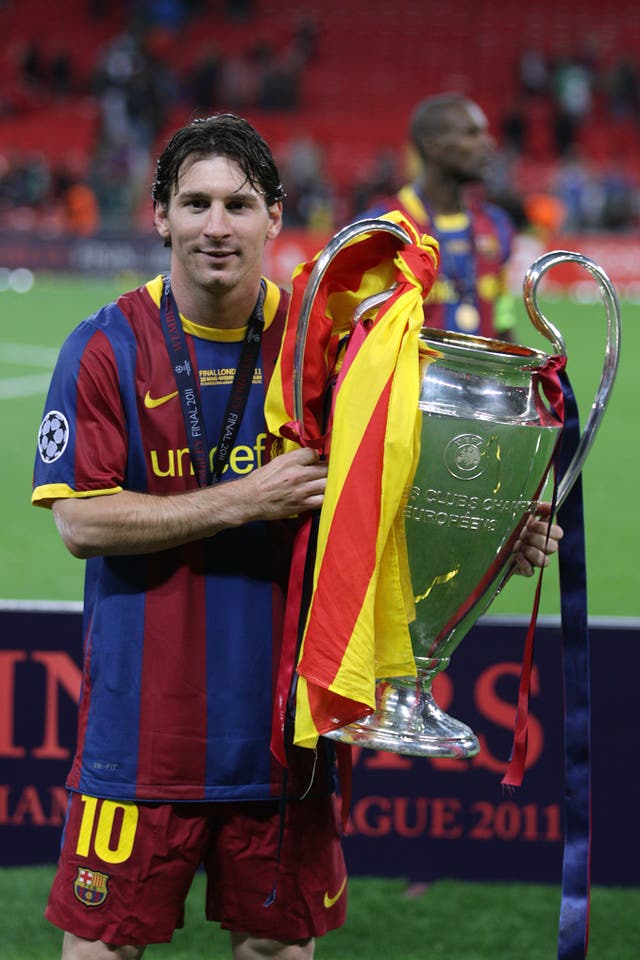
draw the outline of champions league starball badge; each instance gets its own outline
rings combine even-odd
[[[68,422],[65,416],[58,411],[53,410],[46,414],[41,423],[38,436],[38,450],[42,461],[46,464],[53,463],[61,457],[65,450],[68,442],[70,431]]]

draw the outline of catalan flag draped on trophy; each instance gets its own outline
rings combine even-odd
[[[415,676],[416,670],[407,626],[414,616],[402,513],[420,454],[419,396],[421,377],[430,352],[418,341],[423,319],[423,300],[433,285],[439,262],[438,242],[419,233],[399,212],[382,217],[403,227],[409,242],[384,229],[357,234],[341,247],[327,266],[309,311],[306,343],[299,371],[294,371],[298,321],[305,291],[318,257],[301,265],[294,271],[291,300],[281,350],[266,398],[266,417],[276,453],[295,445],[315,447],[328,459],[327,486],[318,524],[310,595],[303,610],[303,566],[309,562],[311,516],[305,517],[298,531],[288,595],[284,639],[276,696],[272,750],[285,764],[284,732],[287,704],[293,702],[295,745],[314,748],[318,736],[368,715],[375,709],[375,681],[386,676]],[[365,299],[384,291],[392,291],[382,305],[366,307],[354,324],[354,311]],[[301,388],[302,404],[299,421],[295,420],[296,377]]]

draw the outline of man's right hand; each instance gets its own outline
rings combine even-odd
[[[309,448],[301,448],[278,456],[263,466],[249,474],[245,481],[251,497],[255,498],[255,504],[260,518],[270,520],[286,518],[307,511],[321,508],[324,497],[328,465],[326,461],[321,461],[315,451]]]
[[[53,501],[52,508],[57,527],[68,549],[75,557],[87,559],[93,556],[147,554],[215,535],[222,530],[254,521],[285,519],[322,506],[326,484],[327,463],[319,460],[316,451],[306,448],[283,454],[240,479],[178,494],[156,495],[123,490],[110,495],[74,497]]]

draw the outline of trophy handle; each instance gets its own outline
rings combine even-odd
[[[325,272],[339,251],[354,239],[364,234],[379,231],[391,233],[405,244],[411,243],[411,238],[404,229],[393,221],[374,218],[369,218],[349,224],[334,235],[319,255],[310,275],[303,297],[297,324],[293,371],[294,391],[294,419],[298,422],[301,436],[305,435],[303,419],[304,415],[303,390],[303,363],[311,309]],[[383,302],[391,294],[392,289],[374,295],[359,305],[358,316],[362,315],[365,309]]]
[[[607,321],[607,340],[601,377],[585,428],[580,438],[575,454],[558,486],[557,507],[563,503],[580,473],[595,437],[607,405],[618,366],[620,343],[620,308],[616,292],[608,276],[600,266],[582,254],[558,249],[542,255],[529,267],[523,282],[524,303],[530,318],[536,329],[552,343],[558,354],[566,356],[565,342],[561,334],[539,309],[536,296],[539,283],[545,271],[563,262],[573,262],[586,269],[597,282],[606,311]]]

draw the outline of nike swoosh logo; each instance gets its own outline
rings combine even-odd
[[[156,398],[152,398],[149,391],[145,394],[144,401],[145,408],[153,409],[163,404],[179,395],[177,390],[165,396]]]
[[[329,896],[328,891],[325,892],[323,901],[325,909],[330,909],[339,899],[344,891],[347,881],[347,877],[345,876],[341,885],[337,893],[332,897]]]

